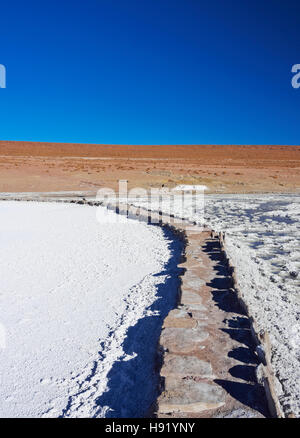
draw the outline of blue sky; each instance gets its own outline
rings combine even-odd
[[[213,1],[189,0],[67,0],[11,1],[1,3],[0,32],[0,63],[7,67],[7,89],[0,89],[0,140],[18,140],[126,144],[300,144],[300,90],[291,87],[292,65],[300,62],[300,1],[223,0]]]

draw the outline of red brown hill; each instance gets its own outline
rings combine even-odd
[[[298,192],[300,187],[300,146],[214,145],[105,145],[0,141],[0,191],[47,191],[70,190],[95,190],[103,186],[116,187],[117,179],[129,179],[129,186],[157,186],[163,184],[171,186],[179,184],[206,184],[212,192],[227,193],[262,192]]]

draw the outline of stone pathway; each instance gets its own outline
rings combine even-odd
[[[186,230],[187,243],[186,250],[186,261],[181,265],[185,272],[182,276],[180,303],[177,309],[171,311],[165,320],[160,340],[161,359],[162,363],[161,374],[162,385],[161,394],[157,400],[156,415],[161,417],[268,417],[267,403],[263,387],[256,382],[255,370],[259,362],[250,330],[250,322],[238,302],[236,294],[231,288],[232,280],[221,254],[219,238],[212,238],[209,231]]]

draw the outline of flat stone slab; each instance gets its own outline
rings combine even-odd
[[[202,255],[202,251],[201,248],[190,248],[188,247],[185,252],[187,257],[191,258],[196,259]]]
[[[193,314],[194,311],[198,311],[199,313],[198,316],[201,311],[202,316],[201,317],[203,320],[205,313],[205,312],[207,309],[204,305],[200,304],[192,304],[194,303],[186,304],[182,303],[182,307],[183,305],[188,311],[192,313],[193,317],[193,318],[197,319],[199,318],[200,320],[199,316],[195,317]]]
[[[184,262],[179,264],[178,267],[187,269],[188,270],[195,270],[199,268],[203,267],[203,262],[195,259],[192,260],[188,260]]]
[[[164,357],[164,363],[161,371],[161,375],[165,377],[176,377],[181,378],[189,376],[197,377],[202,378],[214,378],[211,364],[196,357],[197,356],[179,355],[166,353]]]
[[[168,327],[163,330],[160,339],[160,344],[163,348],[171,353],[176,353],[187,354],[204,347],[200,344],[207,339],[209,335],[206,331],[199,327],[195,328],[174,328]]]
[[[188,287],[197,291],[201,289],[200,288],[206,283],[201,279],[196,277],[188,279],[188,278],[184,276],[182,280],[183,280],[184,285],[188,286]]]
[[[186,309],[182,308],[177,308],[170,311],[167,317],[178,318],[184,318],[191,317],[191,315]]]
[[[202,304],[202,299],[200,295],[189,290],[186,290],[184,287],[180,290],[182,290],[181,297],[181,302],[183,305],[196,304]]]
[[[165,319],[163,324],[163,328],[170,327],[176,327],[193,328],[197,326],[197,321],[193,318],[192,318],[191,314],[186,311],[187,310],[179,309],[175,309],[171,311],[170,311],[168,315]]]
[[[186,248],[185,253],[188,255],[192,255],[196,253],[200,255],[202,254],[202,249],[199,245],[195,244],[188,244]]]
[[[203,311],[207,309],[203,307],[205,306],[200,306],[200,308],[196,305],[193,306],[193,307],[189,309],[191,311],[193,319],[198,320],[198,326],[201,319],[202,323],[203,323],[204,320],[208,320],[208,315]]]
[[[188,270],[187,270],[184,275],[184,279],[190,280],[194,280],[194,279],[196,280],[200,278],[198,274],[192,271]],[[189,263],[192,263],[188,261],[186,261],[186,266],[189,266]],[[199,263],[197,262],[198,267],[199,265]],[[192,262],[194,263],[196,263],[196,262]]]
[[[165,379],[165,390],[158,399],[158,414],[165,414],[174,412],[187,413],[199,413],[205,411],[205,410],[216,409],[224,405],[225,401],[225,391],[221,387],[214,384],[210,384],[205,382],[196,382],[193,380],[185,379],[180,381],[175,378],[171,377]]]

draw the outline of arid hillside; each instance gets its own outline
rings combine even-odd
[[[144,187],[165,185],[172,187],[178,184],[203,184],[209,187],[211,192],[222,193],[283,192],[300,192],[300,146],[204,145],[158,145],[152,146],[68,144],[0,141],[0,192],[33,191],[85,190],[96,191],[99,187],[107,186],[115,188],[119,179],[127,179],[130,187]]]

